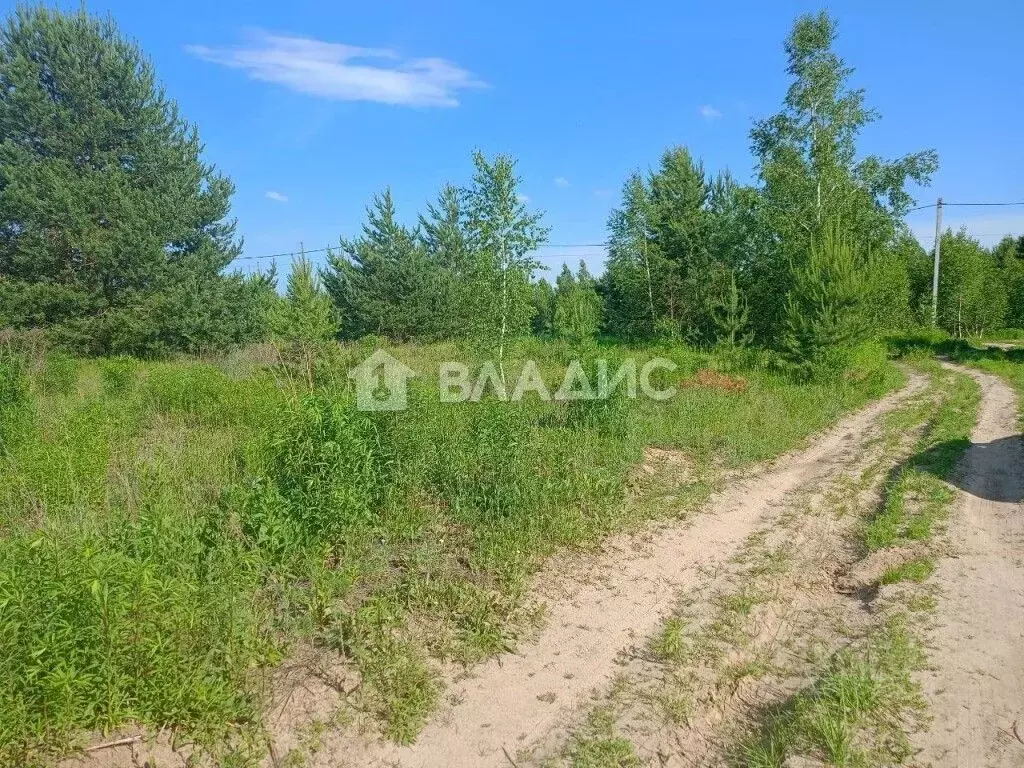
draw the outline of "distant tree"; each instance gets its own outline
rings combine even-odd
[[[426,215],[419,216],[419,240],[435,277],[434,316],[429,326],[436,337],[465,337],[471,334],[474,326],[473,312],[475,301],[473,292],[476,270],[476,247],[473,234],[469,228],[466,196],[463,190],[453,185],[444,185],[435,203],[428,203]]]
[[[1007,296],[1007,308],[1005,322],[1006,327],[1024,328],[1024,236],[1020,237],[1006,237],[999,243],[993,251],[993,256],[1002,276],[1002,281],[1006,288]]]
[[[158,354],[180,349],[194,351],[243,339],[250,330],[237,325],[235,317],[251,318],[251,308],[239,304],[260,293],[239,277],[224,277],[221,272],[240,252],[233,221],[228,218],[233,183],[201,160],[202,148],[196,128],[183,120],[157,80],[152,64],[136,44],[123,37],[112,20],[91,18],[84,10],[67,13],[42,7],[19,7],[0,30],[0,275],[0,313],[11,326],[47,328],[54,339],[84,352]]]
[[[622,338],[633,339],[653,337],[659,314],[654,299],[655,285],[663,269],[660,252],[654,240],[654,228],[650,189],[641,175],[635,172],[628,178],[623,187],[621,207],[613,210],[609,218],[609,249],[607,266],[603,280],[604,286],[606,324],[609,332]]]
[[[829,222],[838,221],[862,247],[878,253],[894,244],[901,229],[901,220],[914,201],[906,190],[907,182],[927,184],[938,165],[935,151],[918,152],[890,162],[874,156],[857,157],[857,142],[862,129],[879,117],[865,106],[864,90],[849,88],[848,81],[853,72],[832,49],[837,34],[835,21],[825,12],[798,18],[785,44],[791,81],[782,112],[756,123],[750,135],[761,184],[761,199],[758,204],[758,252],[749,276],[754,320],[760,339],[775,340],[787,319],[787,301],[793,264],[799,265],[815,251],[810,246]]]
[[[342,240],[338,250],[330,252],[321,276],[325,287],[344,319],[344,335],[354,339],[371,333],[402,341],[414,338],[433,338],[441,335],[446,319],[442,311],[445,285],[435,263],[428,255],[417,233],[398,223],[392,193],[388,189],[375,197],[367,210],[367,219],[360,236],[352,240]]]
[[[584,263],[581,262],[578,275],[574,276],[568,266],[564,265],[557,282],[555,298],[554,328],[556,335],[576,343],[580,343],[594,337],[600,328],[602,303],[596,289],[596,283],[590,275]]]
[[[536,335],[547,337],[554,334],[555,305],[555,292],[550,283],[543,278],[533,284],[532,304],[534,312],[532,320],[533,331]]]
[[[546,241],[549,231],[542,223],[542,213],[528,211],[519,192],[520,181],[515,172],[515,162],[508,155],[499,155],[489,161],[480,151],[473,153],[474,173],[470,186],[465,190],[468,214],[468,228],[477,251],[472,288],[474,296],[474,337],[497,356],[500,373],[504,379],[504,359],[509,341],[530,332],[533,310],[531,280],[533,273],[541,264],[530,254]]]
[[[938,317],[940,326],[958,338],[981,334],[1003,327],[1009,303],[1008,291],[994,256],[964,230],[955,233],[948,231],[942,235],[940,269]]]
[[[739,288],[736,277],[736,271],[732,269],[728,286],[719,298],[713,304],[711,310],[711,317],[714,322],[716,342],[720,345],[730,348],[747,346],[751,342],[753,335],[749,328],[749,308],[746,300]]]

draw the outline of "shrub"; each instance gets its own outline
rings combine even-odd
[[[320,544],[329,546],[341,539],[352,526],[371,523],[387,483],[372,423],[357,411],[349,397],[334,398],[325,393],[313,393],[288,403],[269,432],[263,447],[262,466],[252,481],[243,503],[242,519],[244,532],[262,547],[280,554],[297,547]]]
[[[139,365],[136,359],[126,356],[113,357],[102,361],[100,367],[103,389],[106,394],[112,396],[122,396],[130,393],[135,387]]]

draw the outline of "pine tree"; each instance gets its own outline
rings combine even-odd
[[[731,349],[746,346],[751,342],[753,335],[749,328],[749,308],[746,300],[739,289],[736,277],[736,270],[731,270],[730,275],[730,281],[727,289],[714,303],[711,310],[711,315],[714,322],[716,333],[716,339],[719,344]]]
[[[824,236],[812,242],[808,256],[793,267],[790,290],[786,300],[785,332],[782,341],[784,353],[796,372],[807,378],[825,378],[839,374],[845,369],[855,348],[871,336],[872,324],[868,311],[868,274],[870,267],[869,261],[858,252],[850,237],[835,224],[826,224]]]
[[[327,265],[321,274],[324,285],[345,321],[344,336],[354,339],[371,333],[402,341],[414,338],[432,338],[441,335],[441,322],[444,318],[439,304],[442,286],[438,271],[425,250],[417,233],[398,223],[392,193],[388,189],[375,197],[367,210],[367,220],[361,236],[353,240],[342,240],[339,249],[328,254]]]
[[[113,21],[89,17],[84,10],[66,13],[41,7],[22,7],[13,12],[0,32],[0,275],[0,311],[14,327],[47,327],[54,339],[84,352],[157,354],[178,349],[194,350],[245,334],[232,324],[233,303],[250,295],[220,273],[240,252],[233,221],[227,219],[233,184],[201,159],[202,146],[196,128],[184,121],[157,81],[152,64],[134,43],[122,37]]]
[[[303,253],[293,259],[287,283],[285,296],[277,302],[271,313],[270,322],[272,333],[281,346],[283,356],[286,362],[296,367],[310,386],[314,380],[314,370],[317,357],[328,344],[332,343],[339,330],[339,321],[334,304],[322,287],[311,261]]]
[[[433,303],[435,315],[431,323],[432,335],[438,338],[464,338],[472,333],[474,298],[471,291],[475,280],[476,248],[467,220],[466,197],[463,190],[452,185],[445,185],[440,192],[436,203],[428,203],[426,215],[419,216],[419,240],[431,265],[435,293]]]

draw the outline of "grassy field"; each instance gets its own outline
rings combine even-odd
[[[77,360],[58,354],[26,356],[4,351],[0,376],[0,763],[45,764],[103,732],[120,727],[172,728],[214,752],[230,750],[237,761],[260,753],[259,729],[275,667],[305,645],[335,651],[357,667],[363,683],[360,706],[375,715],[387,737],[404,742],[414,737],[439,696],[434,669],[443,660],[469,664],[508,647],[530,620],[523,598],[528,576],[545,557],[563,547],[591,544],[606,533],[656,515],[678,513],[680,505],[646,504],[633,470],[647,445],[683,451],[693,463],[695,482],[679,494],[693,505],[721,472],[778,455],[847,412],[899,385],[903,376],[875,349],[866,349],[849,375],[829,384],[794,383],[753,355],[737,361],[683,347],[589,349],[587,357],[669,357],[680,367],[663,382],[681,389],[666,403],[615,397],[606,402],[438,403],[429,376],[413,381],[409,410],[399,413],[358,412],[345,373],[370,350],[355,344],[331,356],[311,390],[251,351],[212,361],[139,362],[131,359]],[[519,350],[510,372],[528,358],[555,375],[577,354],[562,344],[533,342]],[[451,346],[392,348],[394,354],[421,371],[457,352]],[[702,369],[723,369],[722,378],[694,376]]]

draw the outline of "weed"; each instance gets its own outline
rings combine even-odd
[[[606,709],[598,708],[589,716],[585,732],[577,736],[571,755],[573,768],[638,768],[642,763],[636,753],[634,745],[629,740],[615,735],[613,714]]]
[[[934,570],[934,562],[929,559],[919,559],[887,570],[880,579],[880,583],[884,585],[893,584],[906,580],[920,583],[927,579]]]
[[[41,388],[45,394],[69,396],[74,393],[78,380],[78,364],[76,360],[66,353],[56,350],[47,355],[40,379]]]
[[[0,678],[11,682],[0,689],[0,762],[25,763],[41,755],[59,755],[83,731],[136,726],[177,729],[218,755],[224,744],[260,743],[262,672],[282,659],[296,639],[331,647],[359,666],[368,703],[391,739],[412,740],[438,698],[431,657],[470,663],[505,649],[522,621],[525,578],[541,559],[559,548],[592,543],[607,532],[665,512],[662,507],[628,502],[629,475],[648,444],[684,452],[701,475],[712,465],[736,467],[776,455],[875,395],[900,381],[890,366],[871,376],[820,384],[798,384],[758,364],[736,373],[748,383],[744,392],[693,387],[662,404],[619,396],[609,403],[565,406],[534,400],[453,405],[438,402],[430,377],[412,383],[406,412],[369,414],[356,411],[339,366],[348,349],[325,361],[317,390],[304,393],[270,376],[265,365],[233,367],[188,360],[142,363],[126,358],[72,361],[51,354],[33,391],[25,366],[7,350],[0,361],[0,510]],[[577,746],[578,765],[634,765],[630,745],[607,732]],[[715,356],[677,346],[615,351],[643,362],[655,355],[673,357],[683,375],[720,368]],[[555,381],[573,353],[563,345],[534,343],[525,349]],[[458,351],[442,345],[395,349],[429,368]],[[688,652],[681,628],[665,635],[660,653],[680,659]],[[701,498],[707,485],[677,492],[677,505]],[[684,718],[682,698],[666,708]]]
[[[101,376],[104,392],[109,396],[121,396],[129,394],[136,384],[139,364],[134,358],[122,356],[103,360],[100,366]]]
[[[665,623],[661,631],[652,642],[652,652],[659,658],[679,664],[685,662],[688,656],[688,648],[684,634],[686,626],[684,621],[678,617],[670,617]]]

